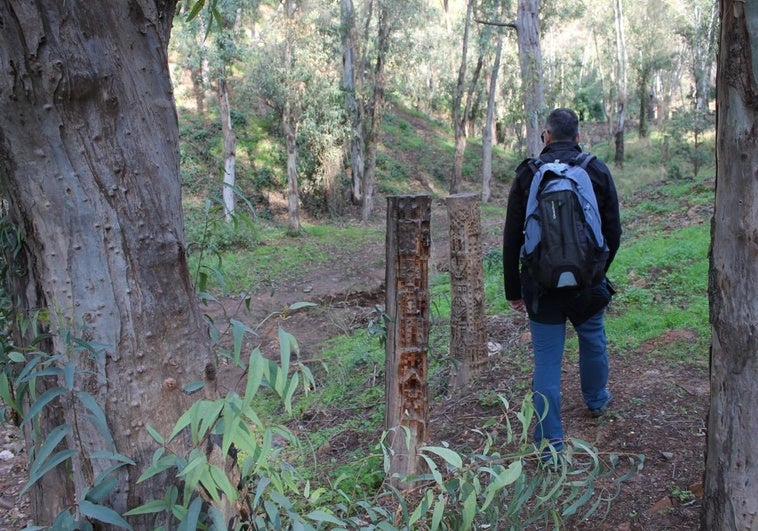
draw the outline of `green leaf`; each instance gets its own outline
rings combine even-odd
[[[137,480],[137,483],[144,481],[173,467],[177,466],[178,460],[177,456],[173,455],[167,455],[153,462],[140,476]]]
[[[168,510],[168,508],[164,500],[153,500],[148,502],[126,512],[123,516],[133,516],[138,515],[155,513],[163,511]]]
[[[422,458],[426,461],[428,467],[436,483],[444,488],[444,484],[442,476],[435,462],[428,455],[420,454]],[[431,492],[430,490],[426,492]]]
[[[447,463],[453,467],[458,469],[462,468],[463,464],[461,456],[456,452],[448,448],[441,447],[435,446],[425,446],[419,449],[422,451],[425,451],[433,453],[439,456],[444,459]]]
[[[294,311],[307,307],[313,307],[317,306],[317,304],[309,302],[297,302],[289,306],[288,310],[290,311]]]
[[[133,529],[118,513],[109,507],[105,507],[104,505],[98,505],[83,499],[79,505],[79,511],[84,515],[99,521],[126,529]]]
[[[522,462],[520,460],[512,462],[506,469],[503,469],[498,473],[493,470],[491,472],[493,476],[485,490],[485,499],[480,509],[482,512],[486,510],[498,492],[506,486],[515,482],[521,476],[523,468]]]
[[[25,356],[21,353],[16,351],[13,351],[8,354],[8,357],[12,362],[17,363],[24,363],[27,361],[26,360]]]
[[[201,380],[199,381],[191,382],[184,385],[182,389],[186,394],[191,394],[203,388],[205,384],[205,382]]]
[[[217,508],[215,506],[211,506],[208,510],[208,516],[211,518],[212,524],[211,530],[215,529],[217,531],[223,531],[227,529],[227,525],[224,520],[224,516],[222,512]]]
[[[146,428],[148,432],[151,436],[158,444],[162,445],[164,444],[164,440],[162,436],[149,424],[146,424]]]
[[[214,481],[226,496],[228,498],[229,502],[233,504],[238,499],[238,492],[229,480],[224,471],[216,466],[212,465],[210,467],[210,474]]]
[[[56,398],[67,392],[65,388],[59,387],[54,387],[46,391],[36,400],[27,413],[27,415],[20,425],[23,426],[37,415],[38,415],[43,408],[49,403]]]
[[[69,424],[63,424],[50,431],[45,440],[36,453],[34,462],[31,464],[29,472],[31,476],[35,475],[52,453],[58,445],[66,436],[72,430]]]
[[[315,510],[307,514],[307,517],[312,520],[321,523],[330,523],[335,525],[344,526],[348,525],[344,521],[338,518],[333,515],[321,510]]]
[[[433,494],[433,490],[427,490],[416,508],[411,515],[408,524],[413,530],[415,524],[427,513],[432,501]]]
[[[85,494],[85,499],[94,503],[98,503],[104,499],[117,485],[116,477],[106,477],[104,480],[91,487]]]
[[[32,486],[43,476],[57,465],[70,458],[75,452],[70,449],[66,449],[59,452],[42,465],[40,465],[34,474],[30,473],[30,478],[24,487],[21,492],[22,494],[28,490]]]
[[[440,526],[444,513],[446,505],[446,498],[441,492],[435,502],[433,511],[432,522],[430,531],[436,531]]]
[[[462,516],[463,520],[461,527],[461,529],[472,529],[472,525],[476,512],[476,493],[472,488],[466,497],[463,502],[463,512]]]
[[[204,6],[205,3],[204,0],[197,0],[194,4],[190,4],[190,9],[187,15],[187,20],[189,21],[193,20],[197,16]]]
[[[190,505],[185,517],[178,527],[178,531],[195,531],[198,527],[199,518],[202,505],[202,501],[200,497],[195,497]]]
[[[74,380],[76,369],[75,365],[69,361],[64,366],[64,380],[66,389],[73,390],[74,384]]]
[[[109,429],[105,413],[101,407],[91,395],[85,392],[79,391],[77,394],[78,399],[90,410],[91,414],[86,416],[86,417],[98,431],[108,446],[115,449],[115,444]]]
[[[9,380],[7,374],[0,372],[0,399],[6,403],[14,411],[19,414],[22,414],[22,412],[18,405],[12,392],[11,392]]]

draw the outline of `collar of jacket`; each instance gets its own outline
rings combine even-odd
[[[581,147],[573,141],[554,141],[544,147],[540,154],[540,156],[550,153],[562,153],[574,151],[581,154],[582,150]]]

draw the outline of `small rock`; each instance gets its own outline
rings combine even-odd
[[[0,451],[0,460],[5,461],[10,460],[14,458],[14,455],[11,451],[7,450],[2,450],[4,451]]]
[[[675,455],[671,452],[665,451],[661,451],[660,453],[663,458],[667,460],[671,460],[673,457]]]

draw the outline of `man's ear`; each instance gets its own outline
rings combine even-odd
[[[574,139],[574,141],[577,145],[578,144],[581,142],[581,135],[579,132]]]

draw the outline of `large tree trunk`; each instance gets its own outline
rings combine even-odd
[[[104,412],[113,448],[95,424],[86,420],[92,412],[69,391],[63,397],[62,419],[49,416],[51,408],[43,409],[40,419],[44,430],[62,420],[76,429],[62,442],[75,452],[72,470],[32,489],[32,510],[38,522],[49,524],[60,509],[81,502],[94,477],[114,462],[92,455],[97,450],[111,450],[133,458],[138,465],[122,468],[107,504],[119,512],[165,495],[166,478],[136,483],[157,446],[145,429],[148,424],[166,436],[190,399],[181,387],[196,380],[206,380],[206,389],[212,393],[216,370],[207,334],[189,278],[185,256],[178,162],[178,129],[166,54],[175,2],[141,0],[109,3],[5,0],[0,8],[0,62],[0,178],[11,218],[23,236],[22,256],[28,266],[20,280],[25,310],[45,309],[50,320],[51,348],[80,369],[74,380],[74,391],[89,393]],[[66,342],[67,332],[99,347],[92,353]],[[47,432],[28,441],[39,447]],[[134,519],[135,527],[153,526],[144,520]]]
[[[224,76],[225,72],[222,69],[222,77],[218,78],[217,93],[219,105],[219,112],[221,120],[224,152],[223,187],[222,194],[224,206],[224,212],[226,221],[230,223],[235,212],[235,195],[234,190],[236,179],[236,151],[237,137],[231,117],[231,112],[228,87]]]
[[[523,96],[527,135],[527,156],[533,157],[539,154],[542,148],[540,134],[545,115],[544,88],[542,72],[542,62],[540,38],[539,13],[540,0],[519,0],[516,23]]]
[[[758,57],[758,3],[733,0],[720,0],[722,23],[717,82],[717,186],[712,231],[709,289],[712,336],[710,361],[711,403],[708,420],[702,528],[707,530],[758,529],[758,498],[754,493],[758,482],[758,385],[758,334],[755,329],[758,312],[758,269],[755,264],[758,253],[758,181],[754,175],[758,164],[758,97],[758,86],[754,66]]]
[[[345,102],[347,115],[350,128],[349,148],[351,175],[351,189],[352,201],[357,204],[362,201],[363,193],[364,163],[364,150],[361,117],[361,110],[358,99],[356,79],[360,79],[355,73],[356,47],[356,34],[354,8],[352,0],[342,0],[341,23],[343,54],[343,88],[345,95]]]

